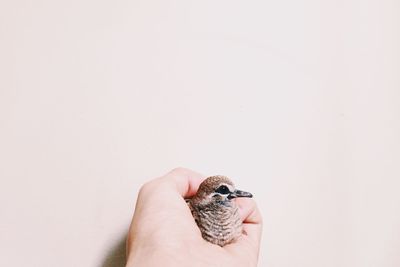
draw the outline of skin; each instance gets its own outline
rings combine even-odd
[[[200,232],[184,199],[191,197],[195,194],[200,184],[206,177],[190,170],[182,168],[177,168],[168,173],[145,184],[139,191],[134,214],[127,239],[127,267],[145,266],[149,267],[156,266],[212,266],[241,266],[257,266],[262,226],[262,219],[258,209],[253,199],[245,198],[235,199],[238,206],[243,223],[244,234],[235,242],[222,247],[209,243],[203,239]]]

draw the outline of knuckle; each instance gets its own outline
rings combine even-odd
[[[155,186],[155,182],[152,180],[147,182],[142,185],[139,191],[139,195],[145,195],[154,190]]]
[[[182,167],[177,167],[173,169],[169,172],[172,174],[182,174],[187,172],[187,169]]]

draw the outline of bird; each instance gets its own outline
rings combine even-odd
[[[234,242],[239,239],[243,232],[242,222],[236,202],[233,199],[240,197],[252,198],[254,196],[251,193],[236,189],[234,184],[228,177],[220,175],[215,175],[207,178],[201,183],[196,194],[192,198],[187,200],[190,209],[193,217],[199,229],[204,240],[222,247],[226,245]]]

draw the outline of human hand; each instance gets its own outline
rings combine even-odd
[[[194,220],[187,204],[184,199],[194,195],[205,177],[188,169],[178,168],[161,177],[146,183],[140,190],[137,200],[134,214],[127,239],[127,267],[138,266],[150,267],[155,266],[231,266],[257,266],[258,257],[262,228],[262,219],[253,199],[235,199],[243,221],[243,235],[235,242],[222,247],[208,242],[202,238],[201,233]]]

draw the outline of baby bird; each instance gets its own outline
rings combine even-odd
[[[197,192],[193,198],[188,200],[188,204],[191,210],[193,216],[201,232],[202,236],[205,240],[222,247],[237,240],[242,235],[242,223],[236,203],[232,199],[239,197],[247,197],[251,198],[253,194],[239,190],[236,190],[234,185],[228,177],[222,176],[210,176],[201,183]]]

